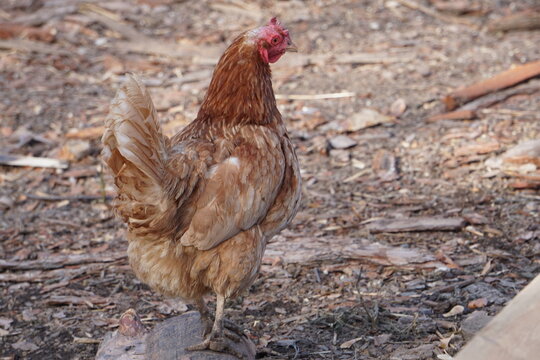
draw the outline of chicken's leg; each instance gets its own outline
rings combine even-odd
[[[241,359],[245,359],[245,355],[237,351],[231,342],[234,341],[239,341],[239,335],[236,334],[228,330],[224,331],[223,322],[225,303],[226,298],[221,295],[217,295],[216,313],[214,323],[210,334],[199,344],[188,347],[187,350],[192,351],[211,350],[221,352],[229,353]]]
[[[203,298],[201,296],[201,298],[197,300],[196,304],[195,304],[200,314],[202,325],[203,323],[203,337],[206,337],[211,332],[212,328],[212,322],[209,310],[205,303]]]

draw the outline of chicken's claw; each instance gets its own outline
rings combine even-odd
[[[186,350],[191,351],[200,351],[209,350],[217,352],[230,354],[234,356],[239,359],[246,360],[249,358],[244,354],[237,350],[233,343],[237,343],[241,341],[240,336],[231,331],[225,330],[224,329],[223,334],[218,334],[212,333],[208,336],[201,343],[187,347]]]

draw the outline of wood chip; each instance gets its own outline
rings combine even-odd
[[[489,142],[482,144],[474,144],[461,147],[455,150],[454,153],[455,156],[468,156],[472,154],[486,154],[494,152],[500,149],[501,147],[500,143],[496,141],[491,141],[493,142]]]
[[[458,110],[454,111],[448,112],[441,114],[437,114],[429,117],[426,121],[429,122],[436,122],[442,120],[471,120],[476,118],[477,116],[476,112],[471,110]]]
[[[460,217],[449,218],[439,217],[417,217],[413,218],[387,219],[376,220],[367,225],[365,228],[374,233],[389,232],[405,232],[428,231],[457,231],[462,229],[466,223],[464,219]]]

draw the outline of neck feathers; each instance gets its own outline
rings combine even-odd
[[[263,62],[256,47],[257,45],[244,33],[238,37],[223,54],[216,67],[205,99],[196,118],[201,121],[218,122],[223,121],[232,125],[241,124],[266,124],[271,122],[276,113],[278,113],[271,81],[271,73],[269,64]]]

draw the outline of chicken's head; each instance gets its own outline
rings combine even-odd
[[[296,52],[297,50],[296,46],[292,43],[288,30],[281,26],[280,22],[274,16],[267,25],[254,30],[253,32],[260,56],[265,63],[275,63],[285,52],[290,51]]]

